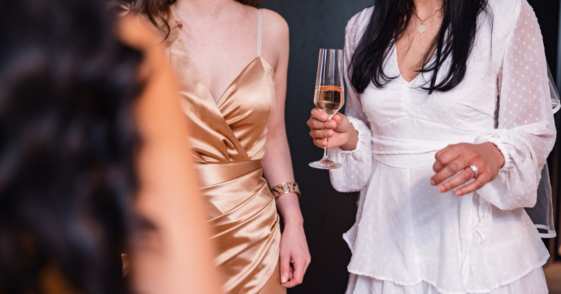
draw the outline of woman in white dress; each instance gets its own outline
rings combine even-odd
[[[526,0],[377,0],[376,6],[365,9],[350,20],[346,30],[345,63],[348,95],[346,115],[338,114],[328,121],[326,114],[314,109],[308,124],[317,147],[326,147],[328,137],[332,161],[343,163],[343,168],[331,171],[332,184],[340,192],[361,191],[356,223],[344,236],[354,254],[347,270],[351,273],[347,294],[385,293],[413,294],[430,293],[525,293],[548,293],[542,267],[549,255],[524,207],[533,207],[542,168],[555,142],[556,132],[551,108],[547,69],[542,38],[535,14]]]

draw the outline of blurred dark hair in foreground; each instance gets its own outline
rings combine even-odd
[[[53,276],[73,292],[89,294],[128,293],[128,287],[121,277],[120,253],[125,251],[130,230],[140,223],[130,210],[137,187],[134,160],[139,141],[135,132],[132,106],[139,92],[137,70],[142,58],[141,54],[118,41],[113,33],[113,20],[106,10],[105,0],[0,0],[0,134],[0,293],[52,293]]]

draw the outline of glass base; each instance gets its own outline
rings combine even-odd
[[[320,161],[313,162],[308,165],[313,168],[325,170],[336,169],[340,168],[343,166],[339,163],[337,163],[330,160],[318,160]]]

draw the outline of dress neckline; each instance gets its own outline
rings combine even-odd
[[[265,59],[261,57],[261,35],[262,31],[261,18],[261,13],[260,9],[257,9],[258,17],[258,45],[257,56],[245,66],[242,70],[228,85],[220,96],[218,101],[214,99],[207,82],[203,77],[194,61],[191,57],[189,52],[187,49],[186,42],[184,41],[180,31],[177,32],[177,36],[178,40],[183,46],[185,52],[192,61],[194,70],[201,80],[208,95],[213,101],[215,105],[219,108],[223,104],[224,100],[224,96],[228,93],[230,89],[243,74],[258,60],[260,60],[263,66],[272,67]],[[172,30],[179,28],[178,24],[173,14],[170,11],[170,17],[173,22],[170,26]]]
[[[399,64],[398,54],[397,49],[397,43],[392,47],[394,47],[393,54],[395,55],[394,59],[396,64],[398,75],[399,73],[399,78],[404,82],[409,85],[411,85],[414,83],[421,73],[418,73],[411,81],[407,81],[403,76],[400,69]]]
[[[400,69],[399,64],[397,47],[397,43],[393,44],[393,49],[394,59],[398,74],[399,78],[409,86],[412,86],[416,81],[422,74],[422,72],[419,72],[411,81],[407,81],[403,76]],[[434,60],[436,53],[436,49],[431,55],[431,56],[427,64]]]

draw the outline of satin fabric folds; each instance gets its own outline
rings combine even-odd
[[[225,277],[224,291],[231,294],[262,293],[262,289],[279,289],[268,293],[283,293],[285,289],[280,286],[278,272],[280,237],[279,219],[274,199],[263,176],[262,166],[268,123],[273,113],[275,104],[273,70],[262,57],[255,57],[225,91],[218,103],[215,102],[205,82],[201,77],[182,40],[176,23],[173,18],[169,20],[171,31],[164,43],[169,62],[176,71],[180,86],[180,94],[183,110],[187,117],[191,134],[190,140],[202,184],[202,192],[208,201],[207,210],[214,233],[213,238],[218,247],[217,265]]]

